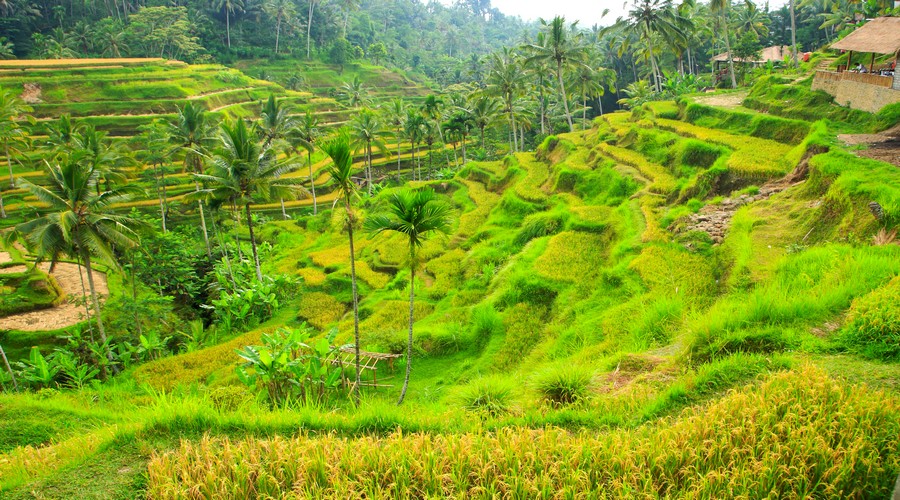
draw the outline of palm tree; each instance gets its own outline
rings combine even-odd
[[[214,128],[209,116],[201,106],[189,102],[179,109],[175,122],[169,125],[170,140],[174,145],[173,151],[178,151],[184,154],[184,168],[196,174],[203,173],[203,164],[202,157],[206,148],[212,141],[214,137]],[[197,201],[201,222],[201,226],[208,256],[211,256],[211,250],[204,212],[203,200],[198,197]],[[201,187],[195,177],[195,192],[199,192]]]
[[[349,107],[354,108],[367,105],[369,102],[368,94],[370,89],[362,83],[358,75],[357,74],[352,81],[344,82],[339,91],[341,96],[345,99]]]
[[[46,127],[48,136],[47,145],[58,152],[70,148],[75,137],[81,130],[83,125],[77,122],[73,122],[69,114],[63,114],[57,121],[48,123]]]
[[[418,152],[418,144],[422,141],[424,134],[425,120],[419,113],[411,109],[407,111],[404,128],[404,132],[406,139],[410,141],[412,148],[412,163],[411,167],[413,175],[412,174],[413,181],[417,178],[416,173],[416,169],[418,165],[416,157]],[[421,179],[421,168],[418,166],[418,178]]]
[[[342,38],[346,38],[347,34],[347,28],[351,12],[359,10],[361,1],[359,0],[339,0],[338,3],[340,7],[344,14],[343,24],[342,29]]]
[[[665,39],[674,40],[684,37],[681,27],[681,22],[673,7],[672,0],[636,0],[626,18],[619,18],[616,23],[603,32],[613,31],[611,32],[621,31],[627,34],[636,36],[647,45],[648,60],[650,61],[654,87],[657,93],[661,91],[661,73],[655,56],[657,49],[654,36],[659,35]],[[620,54],[628,48],[627,37],[626,42],[620,48]]]
[[[557,16],[550,23],[540,20],[547,33],[546,43],[542,45],[537,44],[529,46],[533,54],[530,59],[542,59],[555,65],[559,87],[560,99],[564,105],[565,112],[570,131],[574,131],[574,126],[571,114],[569,110],[565,82],[564,71],[573,65],[582,64],[585,57],[585,48],[573,40],[566,26],[564,17]]]
[[[93,163],[80,161],[82,154],[77,152],[70,155],[63,155],[60,163],[46,163],[46,186],[35,185],[26,179],[22,179],[22,187],[49,207],[44,215],[18,225],[15,229],[16,233],[22,235],[40,260],[52,258],[61,253],[67,253],[80,259],[86,268],[92,303],[101,339],[105,344],[107,339],[101,315],[100,305],[92,273],[93,257],[101,258],[110,264],[117,265],[115,250],[137,247],[137,235],[134,230],[140,223],[128,217],[110,213],[111,206],[115,203],[125,201],[135,189],[132,184],[99,193],[94,192],[100,178]]]
[[[339,201],[344,205],[347,222],[349,244],[352,296],[354,323],[355,379],[353,390],[355,403],[358,407],[360,403],[360,346],[357,284],[355,267],[354,230],[356,220],[353,208],[353,201],[358,197],[357,186],[352,178],[352,148],[349,133],[345,130],[340,130],[337,135],[323,145],[322,148],[329,157],[332,163],[327,169],[339,196],[335,203]]]
[[[161,225],[163,234],[167,231],[167,202],[166,185],[164,164],[168,158],[165,147],[169,139],[165,123],[159,121],[155,121],[150,124],[139,127],[142,132],[139,138],[141,142],[146,148],[143,152],[141,160],[144,164],[155,166],[156,190],[160,205]]]
[[[487,83],[487,91],[492,94],[501,98],[505,107],[504,111],[508,113],[510,132],[510,152],[517,151],[516,133],[515,135],[516,125],[513,113],[514,109],[514,102],[522,92],[524,77],[518,63],[510,51],[504,49],[504,52],[492,54],[490,61],[490,66]]]
[[[402,98],[394,98],[385,109],[387,122],[394,128],[394,133],[397,143],[397,172],[399,181],[401,174],[401,141],[403,134],[404,127],[407,109],[407,105]]]
[[[311,29],[314,11],[315,6],[320,0],[309,0],[309,6],[307,22],[307,59],[310,59],[311,55]]]
[[[212,0],[212,6],[215,10],[224,11],[226,18],[226,25],[227,47],[231,49],[230,30],[230,14],[237,11],[238,12],[243,11],[244,5],[243,0]]]
[[[376,113],[368,109],[362,109],[351,121],[350,130],[352,131],[353,137],[358,144],[362,145],[365,151],[367,188],[370,197],[372,193],[373,176],[372,173],[372,148],[374,146],[383,152],[387,149],[383,139],[383,131]]]
[[[389,200],[389,214],[373,216],[366,225],[376,233],[390,231],[399,233],[407,236],[409,248],[410,295],[406,369],[405,378],[397,405],[402,404],[406,394],[410,377],[413,339],[415,270],[418,264],[417,250],[429,235],[436,232],[448,233],[451,225],[450,210],[447,205],[435,202],[435,194],[430,188],[413,192],[404,190],[393,193]]]
[[[31,107],[27,106],[20,98],[8,90],[0,89],[0,140],[3,144],[4,150],[4,157],[8,166],[9,172],[10,187],[15,187],[15,179],[13,174],[11,150],[19,154],[23,154],[30,144],[28,131],[22,124],[26,122],[30,123],[35,120],[25,113],[32,111]]]
[[[476,95],[471,107],[471,116],[475,126],[480,131],[481,145],[483,150],[485,147],[485,132],[486,128],[494,124],[502,112],[500,103],[497,100],[485,95]]]
[[[539,95],[540,117],[540,127],[542,136],[546,133],[545,125],[546,121],[546,105],[545,92],[548,80],[550,76],[550,67],[547,63],[547,60],[542,58],[533,58],[525,60],[525,65],[528,70],[530,75],[536,77],[535,87],[538,91]],[[536,46],[546,47],[546,33],[540,32],[537,36]]]
[[[303,118],[297,122],[295,127],[290,137],[299,146],[304,148],[307,152],[307,163],[309,171],[309,179],[314,208],[314,215],[317,215],[317,202],[312,161],[312,155],[316,144],[322,133],[319,127],[319,120],[311,111],[307,110]]]
[[[263,134],[264,143],[264,147],[272,147],[278,149],[277,146],[282,145],[287,136],[296,127],[296,121],[292,116],[293,109],[289,106],[285,106],[275,98],[274,94],[271,94],[261,110],[260,121],[258,125]],[[283,199],[279,199],[282,212],[283,219],[287,220],[287,216]],[[294,148],[289,146],[283,148],[289,157]]]
[[[296,11],[294,3],[290,0],[267,0],[263,5],[263,10],[267,15],[275,20],[276,39],[275,42],[275,54],[279,54],[279,47],[281,26],[283,19],[289,19],[296,15]]]
[[[243,119],[239,119],[233,124],[221,124],[221,144],[212,158],[208,174],[192,174],[196,178],[210,187],[200,192],[213,200],[226,201],[244,207],[248,226],[257,279],[261,281],[262,277],[250,208],[254,201],[267,201],[275,197],[294,197],[303,192],[296,179],[284,179],[279,177],[295,168],[291,161],[278,161],[276,151],[255,135]]]
[[[732,88],[736,88],[737,84],[730,41],[729,27],[728,10],[730,6],[730,0],[711,0],[709,5],[712,12],[720,16],[723,28],[726,47],[726,51],[729,70],[732,86]]]

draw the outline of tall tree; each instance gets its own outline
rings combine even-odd
[[[93,258],[97,257],[112,265],[117,265],[115,249],[136,248],[138,239],[135,229],[141,223],[128,217],[111,213],[112,204],[124,201],[138,189],[131,184],[96,194],[95,189],[99,181],[99,176],[92,162],[82,162],[83,153],[76,152],[69,155],[61,155],[59,163],[45,164],[47,185],[39,186],[25,179],[21,181],[22,187],[48,207],[45,214],[15,226],[15,231],[24,237],[39,260],[51,258],[63,253],[78,257],[84,264],[98,328],[102,340],[105,344],[107,339],[93,275]],[[113,357],[108,350],[107,357]]]
[[[541,59],[552,62],[556,69],[556,75],[558,80],[560,99],[563,104],[570,131],[574,131],[574,125],[568,105],[568,99],[565,87],[565,71],[574,65],[583,64],[586,54],[585,48],[575,39],[570,30],[566,25],[564,17],[557,16],[549,23],[541,21],[546,33],[545,45],[535,44],[530,46],[532,53],[531,59]]]
[[[27,105],[17,96],[10,91],[0,88],[0,140],[3,144],[4,158],[8,167],[10,187],[15,187],[15,180],[12,167],[13,159],[11,153],[23,154],[30,146],[29,130],[24,126],[28,123],[34,123],[34,119],[26,114],[32,111],[31,107]]]
[[[285,151],[288,158],[293,151],[293,147],[286,142],[287,137],[294,129],[296,125],[296,120],[292,117],[293,108],[276,99],[274,94],[270,94],[260,113],[260,120],[258,124],[263,136],[264,143],[264,147],[270,147],[277,150],[281,149]],[[287,216],[283,198],[279,198],[283,219],[287,219]]]
[[[360,385],[361,381],[360,358],[359,318],[357,284],[355,265],[354,227],[357,222],[352,203],[358,198],[357,186],[352,178],[353,171],[352,148],[349,133],[345,130],[341,130],[335,137],[323,144],[322,148],[331,160],[331,164],[327,169],[338,194],[338,201],[343,204],[345,212],[348,232],[351,279],[352,299],[354,322],[355,383],[353,387],[354,401],[357,407],[360,403]]]
[[[490,61],[490,67],[487,80],[487,92],[502,99],[509,120],[510,138],[510,152],[518,151],[516,135],[516,124],[514,116],[514,103],[523,90],[524,76],[519,65],[511,51],[504,50],[503,52],[492,54]]]
[[[178,112],[175,122],[169,124],[170,141],[175,145],[173,151],[181,152],[185,169],[197,174],[203,173],[203,162],[202,158],[207,148],[214,139],[214,126],[209,114],[199,105],[188,101]],[[212,254],[205,217],[203,200],[199,196],[197,200],[204,240],[208,257]],[[195,177],[195,191],[200,192],[200,184]]]
[[[279,54],[279,47],[281,28],[283,21],[292,19],[296,14],[296,9],[292,0],[266,0],[263,5],[263,9],[269,17],[275,20],[275,31],[276,35],[275,44],[275,54]]]
[[[258,201],[269,201],[275,197],[292,198],[303,192],[296,179],[280,177],[294,168],[294,163],[289,161],[279,161],[275,150],[254,134],[242,118],[231,124],[227,123],[221,124],[220,145],[212,156],[207,174],[192,174],[210,187],[200,192],[211,199],[230,202],[243,207],[245,211],[257,279],[262,281],[262,276],[251,212],[251,204]]]
[[[311,59],[311,29],[313,21],[314,11],[316,4],[321,0],[308,0],[308,5],[307,30],[307,59]]]
[[[312,160],[312,155],[318,141],[322,135],[318,118],[308,109],[302,119],[298,120],[296,125],[290,136],[290,140],[307,151],[307,162],[310,187],[313,200],[314,215],[317,215],[317,202],[315,186],[315,181]]]
[[[231,49],[230,26],[230,15],[235,12],[241,12],[244,8],[244,0],[211,0],[213,8],[219,11],[224,11],[226,18],[226,31],[227,47]]]
[[[495,99],[486,95],[474,94],[471,106],[471,117],[475,126],[479,130],[482,149],[485,149],[485,132],[487,128],[495,124],[502,113],[501,104]]]
[[[384,131],[378,119],[378,115],[373,111],[369,109],[362,109],[359,113],[354,116],[350,124],[350,129],[357,145],[363,146],[365,152],[367,189],[370,197],[372,193],[373,176],[372,169],[372,160],[373,146],[383,152],[386,151],[386,146],[383,140]]]
[[[737,84],[732,53],[730,35],[728,12],[731,4],[731,0],[710,0],[710,8],[712,12],[720,17],[725,40],[727,59],[732,87],[737,89]]]
[[[614,25],[603,31],[604,34],[608,32],[620,32],[634,36],[647,45],[647,56],[651,65],[651,71],[654,88],[657,92],[661,92],[661,72],[656,57],[657,48],[656,37],[660,37],[665,40],[675,40],[683,36],[679,17],[673,6],[672,0],[637,0],[632,5],[626,18],[619,18]],[[620,54],[628,48],[628,41],[630,37],[625,37],[625,43],[620,46]]]
[[[389,207],[387,213],[370,218],[366,225],[377,234],[390,231],[407,236],[409,255],[410,283],[407,355],[405,377],[397,405],[402,404],[405,398],[411,373],[414,317],[415,275],[418,264],[418,250],[429,236],[435,232],[448,233],[451,227],[450,210],[447,205],[436,202],[434,191],[427,189],[412,192],[404,190],[393,193],[389,199]]]
[[[397,154],[397,178],[400,179],[401,173],[401,145],[403,134],[407,108],[405,101],[401,98],[395,98],[383,109],[385,112],[385,117],[389,125],[393,127],[393,131],[396,142]]]

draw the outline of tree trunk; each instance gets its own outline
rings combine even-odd
[[[568,124],[570,128],[570,132],[574,132],[574,126],[570,111],[569,110],[562,72],[562,63],[559,59],[557,62],[557,72],[560,89],[561,97],[563,101],[565,111]]]
[[[18,386],[13,370],[12,370],[9,362],[4,350],[0,345],[0,356],[2,356],[5,366],[10,376],[14,386],[15,391],[19,390]]]
[[[794,68],[798,68],[798,58],[796,36],[796,27],[795,4],[795,0],[789,0],[790,4],[791,32],[791,36],[792,64]]]
[[[517,138],[515,129],[516,125],[513,113],[512,105],[510,103],[509,109],[510,131],[511,139],[510,146],[511,148],[510,153],[517,152],[518,148]]]
[[[164,193],[165,188],[164,181],[164,173],[161,164],[157,164],[157,191],[160,205],[161,217],[162,229],[163,233],[167,232],[166,223],[165,194]],[[162,182],[160,179],[160,174],[162,177]]]
[[[3,219],[7,218],[7,216],[4,205],[3,199],[2,188],[0,188],[0,218],[4,218]]]
[[[735,75],[733,59],[731,51],[730,41],[727,17],[727,7],[722,11],[723,21],[723,25],[725,37],[727,58],[731,80],[733,90],[737,88],[736,76]]]
[[[540,120],[541,134],[542,136],[546,134],[545,129],[545,99],[544,92],[543,75],[539,79],[539,87],[540,95],[539,99],[540,103]]]
[[[399,406],[404,401],[409,382],[411,370],[411,363],[413,340],[414,308],[414,291],[415,269],[415,254],[414,247],[411,243],[410,248],[410,292],[409,315],[408,334],[407,355],[405,375],[404,381],[399,399],[397,403]]]
[[[227,42],[227,46],[230,50],[231,46],[230,35],[230,17],[229,10],[226,5],[225,12],[226,10],[226,28]]]
[[[10,188],[15,188],[15,179],[13,173],[12,165],[9,150],[8,141],[4,141],[4,148],[5,156],[8,166],[10,182]]]
[[[283,198],[280,198],[280,203],[283,220],[287,220],[288,219],[288,215],[287,217],[285,206]]]
[[[466,151],[467,143],[467,134],[463,134],[462,149],[462,157],[463,166],[464,168],[467,163],[467,149]]]
[[[310,0],[309,5],[309,10],[307,28],[307,59],[310,59],[311,55],[311,29],[315,0]]]
[[[101,315],[99,300],[97,295],[93,277],[92,266],[89,252],[83,252],[83,256],[91,297],[101,341],[106,345],[107,338]],[[107,345],[107,359],[112,363],[113,359],[113,354]],[[118,369],[113,364],[113,371],[117,373]]]
[[[587,96],[586,93],[583,97],[583,129],[587,129],[586,112],[586,108]]]
[[[280,31],[281,17],[280,13],[276,21],[276,33],[275,54],[277,55],[279,51]]]
[[[317,215],[317,201],[315,189],[315,181],[313,175],[312,165],[311,160],[311,152],[308,151],[308,159],[309,177],[311,186],[311,190],[314,204],[314,215]]]
[[[345,201],[345,210],[347,211],[348,223],[348,232],[350,251],[351,279],[352,296],[353,300],[354,328],[355,377],[354,394],[355,406],[360,407],[360,387],[361,381],[360,358],[359,314],[358,313],[358,300],[355,267],[355,255],[353,231],[353,215],[348,201]]]
[[[248,228],[251,244],[252,252],[254,260],[256,274],[258,281],[262,281],[261,267],[260,266],[253,228],[250,207],[250,203],[246,203],[245,206],[246,216],[248,224]]]

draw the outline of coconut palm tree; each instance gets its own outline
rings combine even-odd
[[[404,126],[404,133],[407,140],[411,143],[412,149],[412,163],[411,168],[413,173],[412,177],[413,181],[417,179],[416,171],[418,167],[418,179],[421,179],[421,169],[417,162],[418,144],[423,140],[426,121],[422,115],[416,111],[409,109],[407,113]]]
[[[257,125],[262,133],[264,141],[264,147],[271,147],[275,149],[283,149],[289,158],[293,150],[292,145],[284,143],[287,137],[296,126],[296,121],[292,116],[293,109],[289,106],[283,105],[283,101],[276,100],[274,94],[270,94],[269,98],[263,106],[260,116],[260,120]],[[283,198],[279,198],[283,219],[288,219],[286,212]]]
[[[533,58],[525,60],[525,66],[529,74],[537,80],[534,83],[534,88],[538,90],[539,97],[540,119],[540,129],[543,136],[546,132],[546,113],[547,105],[545,95],[547,83],[551,76],[551,69],[546,59],[540,58]],[[546,48],[546,33],[540,32],[537,36],[536,45]]]
[[[307,59],[310,59],[311,55],[311,29],[313,18],[314,13],[314,9],[316,5],[320,0],[308,0],[308,5],[307,32]]]
[[[170,142],[174,143],[173,152],[182,152],[184,169],[196,174],[203,173],[203,156],[206,149],[212,142],[214,138],[214,126],[209,114],[199,105],[188,101],[178,112],[175,122],[169,124]],[[205,216],[203,200],[199,196],[197,201],[207,255],[211,257],[211,250]],[[195,177],[195,192],[200,192],[200,185]]]
[[[502,111],[500,102],[490,96],[475,94],[472,101],[471,108],[471,118],[475,126],[480,131],[481,146],[483,150],[485,147],[485,134],[486,128],[496,123]]]
[[[375,112],[369,109],[363,109],[351,119],[350,129],[353,137],[358,145],[362,146],[365,152],[367,188],[370,197],[372,193],[373,176],[372,171],[372,154],[373,146],[377,148],[382,152],[386,152],[386,146],[383,139],[384,132]]]
[[[727,59],[732,88],[736,88],[737,84],[732,54],[729,27],[728,11],[730,7],[731,0],[711,0],[709,5],[711,12],[720,16],[723,29],[726,48]]]
[[[352,178],[353,170],[352,166],[353,162],[352,157],[353,149],[348,131],[342,129],[338,134],[324,144],[322,148],[331,160],[331,164],[327,169],[338,195],[335,203],[343,203],[347,222],[350,260],[352,299],[354,322],[355,381],[353,389],[355,405],[360,406],[360,345],[357,283],[355,265],[354,227],[357,222],[352,203],[358,198],[358,189]]]
[[[243,0],[213,0],[211,2],[213,9],[225,12],[226,20],[226,29],[227,47],[231,49],[230,28],[230,15],[235,12],[241,12],[244,8],[244,4]]]
[[[407,106],[405,102],[402,98],[394,98],[384,110],[387,123],[393,127],[396,140],[397,154],[397,173],[399,181],[401,174],[401,142],[404,130],[405,121],[407,110]]]
[[[8,166],[9,173],[10,187],[15,187],[15,179],[13,173],[11,152],[21,154],[30,147],[29,133],[23,124],[35,122],[27,113],[32,111],[31,107],[27,105],[17,96],[8,90],[0,89],[0,140],[3,144],[4,151],[4,157]]]
[[[582,65],[586,55],[585,48],[575,40],[566,25],[564,17],[557,16],[550,23],[540,20],[546,32],[545,44],[534,44],[529,47],[532,53],[531,59],[541,59],[555,66],[559,89],[559,99],[563,102],[566,116],[570,131],[574,131],[574,126],[571,114],[569,110],[567,95],[565,87],[565,71],[574,65]]]
[[[307,152],[307,164],[309,171],[309,179],[314,208],[314,215],[317,215],[317,202],[312,161],[312,155],[316,144],[323,133],[319,127],[319,120],[311,111],[307,110],[303,118],[297,121],[294,129],[288,138],[298,146],[304,148]]]
[[[370,101],[368,94],[370,90],[368,87],[363,84],[358,75],[351,80],[343,83],[339,91],[341,96],[347,103],[349,107],[354,108],[367,105]]]
[[[376,234],[389,231],[404,234],[408,238],[410,279],[409,314],[406,371],[398,405],[404,401],[410,379],[413,338],[414,312],[414,298],[415,272],[419,263],[417,251],[432,233],[448,233],[451,226],[449,206],[435,201],[434,191],[427,189],[415,191],[397,191],[390,196],[388,213],[370,218],[366,226]]]
[[[39,186],[25,179],[21,180],[21,186],[38,200],[48,206],[43,215],[15,226],[15,231],[24,238],[40,261],[64,253],[77,257],[83,262],[86,269],[91,299],[101,339],[105,344],[107,339],[93,276],[93,257],[100,258],[112,265],[117,265],[115,250],[137,247],[138,237],[135,230],[141,223],[128,217],[111,213],[111,205],[124,201],[138,189],[132,184],[97,193],[95,189],[101,179],[93,162],[83,161],[84,153],[76,152],[69,155],[61,155],[59,163],[46,163],[46,185]]]
[[[276,33],[275,46],[275,54],[279,54],[279,49],[280,35],[282,22],[286,19],[292,19],[296,14],[296,9],[294,3],[290,0],[266,0],[262,7],[264,12],[270,17],[275,20],[275,29]]]
[[[227,201],[244,208],[247,222],[257,279],[261,281],[262,276],[250,208],[252,203],[259,201],[269,201],[275,197],[286,198],[293,198],[304,192],[297,179],[285,179],[280,176],[296,168],[292,161],[278,161],[276,151],[255,135],[242,118],[231,124],[225,123],[221,125],[220,145],[210,159],[210,167],[207,174],[192,174],[209,187],[201,191],[201,195],[217,201]]]
[[[58,120],[49,123],[46,127],[48,137],[46,145],[57,152],[64,150],[71,147],[75,136],[79,133],[84,125],[72,120],[69,114],[62,114]]]
[[[516,127],[514,116],[514,103],[521,94],[524,86],[524,74],[513,53],[505,49],[502,53],[492,53],[487,81],[487,92],[501,98],[505,107],[504,111],[508,114],[510,133],[510,153],[518,150],[515,131]]]

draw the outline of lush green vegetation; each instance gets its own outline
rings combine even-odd
[[[85,7],[82,29],[121,30],[121,38],[78,48],[61,9],[58,33],[14,50],[60,56],[60,51],[178,54],[199,65],[142,59],[28,62],[0,73],[0,131],[2,135],[0,314],[3,361],[0,376],[0,496],[9,497],[179,498],[504,496],[546,498],[602,490],[612,496],[886,497],[897,479],[900,395],[900,173],[894,165],[860,157],[838,144],[836,133],[878,131],[897,124],[893,106],[876,115],[847,111],[769,68],[736,74],[734,83],[758,80],[741,106],[710,105],[696,60],[722,43],[747,56],[754,44],[783,37],[766,26],[779,15],[717,1],[709,5],[639,5],[611,28],[589,33],[557,18],[529,27],[491,10],[485,1],[425,8],[416,2],[396,1],[390,19],[380,2],[273,2],[253,17],[243,2],[102,11],[102,5]],[[69,296],[70,320],[57,331],[35,331],[18,313],[54,308],[65,298],[55,277],[29,267],[37,260],[85,271],[66,283],[85,297]],[[463,62],[522,26],[541,31],[517,46]],[[471,37],[452,45],[445,30],[414,40],[416,26],[474,26]],[[797,35],[807,44],[833,32],[808,30],[819,7],[804,6]],[[780,73],[794,78],[817,67],[814,61]],[[721,35],[703,38],[706,22],[721,23]],[[271,43],[280,54],[261,60],[259,47]],[[148,22],[160,17],[173,22],[150,34]],[[295,21],[304,14],[314,19],[304,36]],[[626,110],[609,112],[618,87]]]

